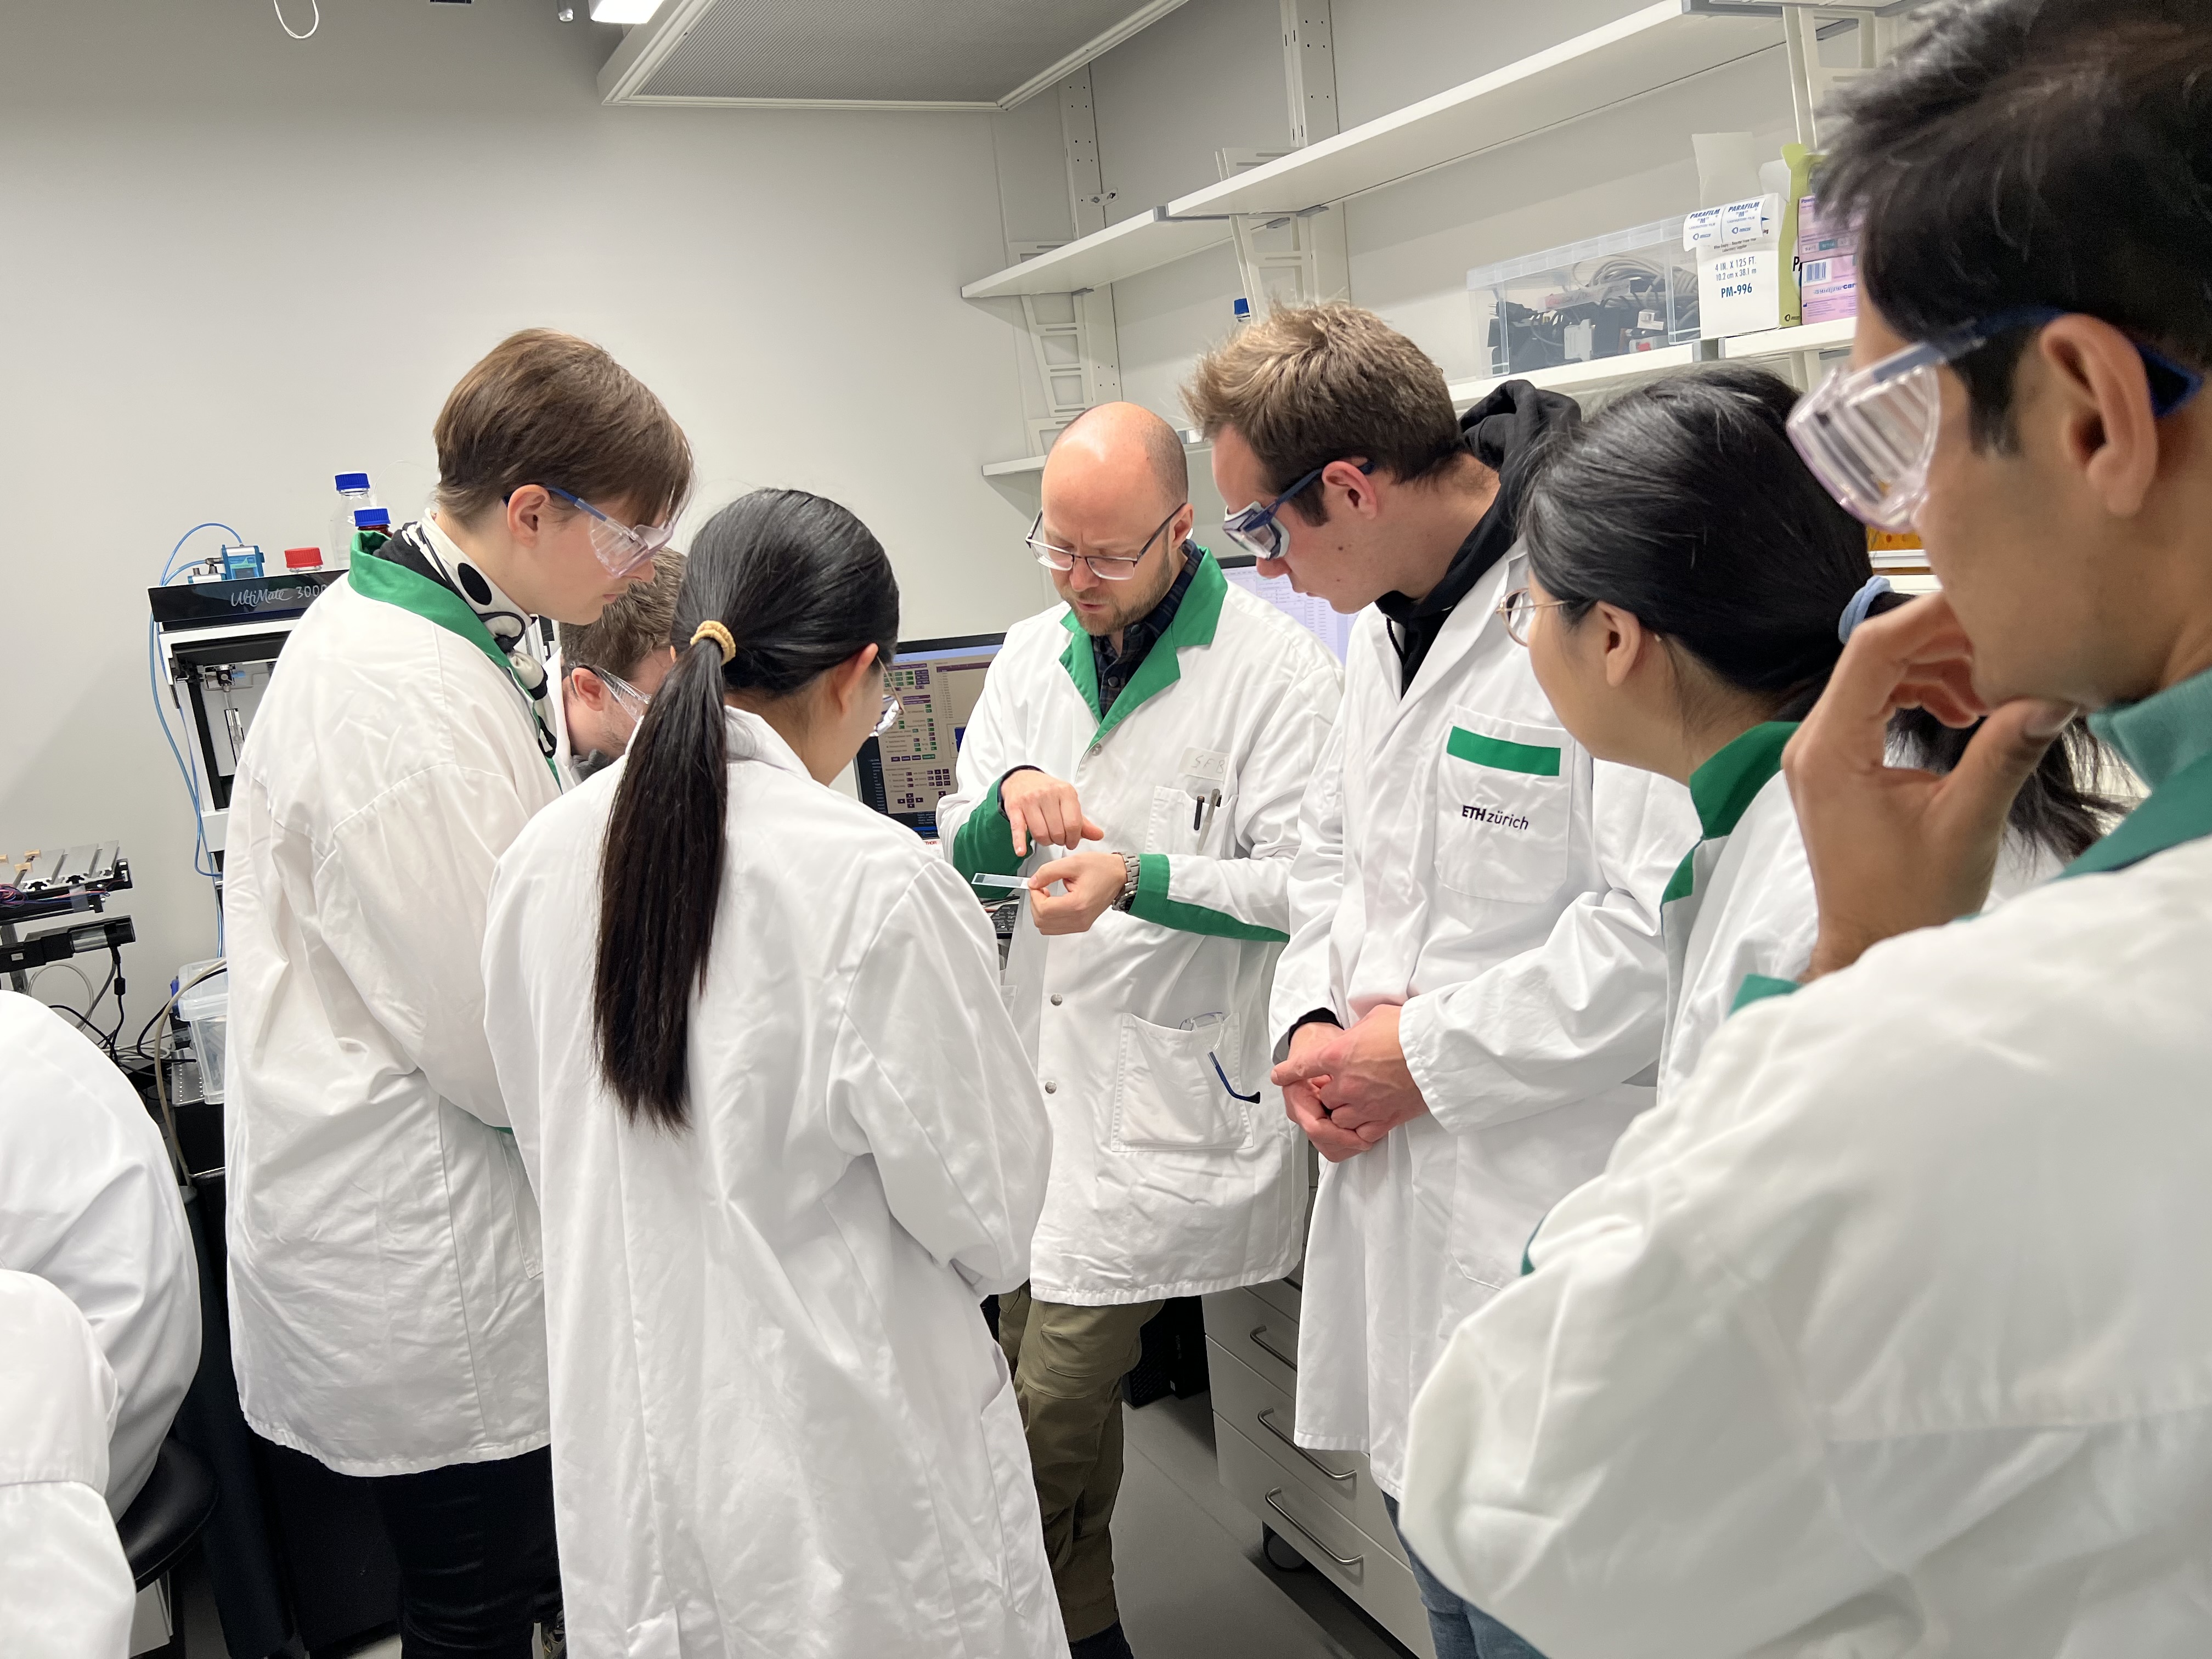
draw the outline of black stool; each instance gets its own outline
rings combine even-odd
[[[217,1506],[218,1490],[210,1469],[198,1455],[173,1438],[164,1440],[146,1483],[117,1524],[118,1535],[137,1589],[142,1590],[169,1573]],[[170,1614],[175,1634],[169,1651],[183,1654],[181,1611],[171,1599]]]

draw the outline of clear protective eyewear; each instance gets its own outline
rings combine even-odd
[[[897,694],[885,693],[881,714],[872,732],[872,736],[879,738],[888,733],[896,724],[903,711],[903,698]]]
[[[1510,639],[1524,648],[1529,644],[1529,634],[1535,613],[1540,610],[1562,607],[1576,603],[1571,600],[1534,601],[1530,588],[1523,586],[1507,593],[1498,607],[1497,613],[1504,620]]]
[[[642,691],[621,677],[593,665],[578,664],[579,667],[586,667],[607,687],[617,701],[632,712],[635,720],[641,720],[653,701],[652,695]]]
[[[586,516],[592,550],[611,576],[627,576],[648,562],[668,544],[673,533],[673,526],[629,526],[622,525],[578,495],[548,484],[540,484],[542,488]]]
[[[1079,560],[1086,565],[1096,580],[1109,581],[1129,580],[1159,537],[1189,503],[1179,503],[1146,538],[1135,556],[1082,555],[1043,538],[1042,512],[1037,516],[1025,541],[1042,566],[1062,574],[1072,570]]]
[[[2040,327],[2070,313],[2052,307],[2020,307],[1960,325],[1856,372],[1842,365],[1794,410],[1788,422],[1789,435],[1810,470],[1838,503],[1873,528],[1898,533],[1911,531],[1927,495],[1929,475],[1939,439],[1942,397],[1939,368],[1972,354],[2001,335],[2025,327]],[[2154,415],[2161,419],[2185,405],[2202,388],[2203,376],[2136,342],[2148,376]]]
[[[1264,506],[1255,502],[1223,521],[1225,536],[1255,557],[1274,560],[1282,559],[1288,538],[1287,530],[1278,521],[1280,508],[1319,479],[1331,462],[1312,471]],[[1370,462],[1354,462],[1361,474],[1371,473],[1374,464]]]

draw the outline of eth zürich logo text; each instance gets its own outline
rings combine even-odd
[[[1493,826],[1517,831],[1525,831],[1529,826],[1529,821],[1525,815],[1515,815],[1478,805],[1462,805],[1462,817]]]

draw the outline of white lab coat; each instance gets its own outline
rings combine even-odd
[[[624,764],[608,769],[533,823],[499,866],[485,952],[490,1038],[545,1223],[556,1510],[568,1638],[576,1653],[656,1658],[1066,1656],[1013,1387],[976,1304],[1022,1282],[1049,1160],[1049,1133],[1036,1085],[997,997],[995,944],[978,903],[909,831],[811,779],[787,744],[756,715],[730,711],[728,848],[708,975],[693,1011],[688,1060],[692,1122],[681,1134],[627,1123],[601,1080],[591,1003],[600,847]]]
[[[1777,770],[1769,776],[1729,830],[1701,842],[1686,863],[1695,884],[1663,905],[1662,920],[1668,953],[1669,998],[1657,1093],[1662,1105],[1687,1084],[1707,1043],[1726,1021],[1750,978],[1795,982],[1808,969],[1818,931],[1818,909],[1808,859],[1786,780]]]
[[[492,866],[532,814],[560,793],[521,691],[481,649],[422,615],[364,592],[364,567],[397,568],[358,558],[346,580],[326,590],[294,631],[249,735],[233,791],[226,910],[229,951],[228,1246],[234,1364],[246,1419],[261,1434],[349,1474],[386,1475],[515,1455],[547,1443],[538,1222],[483,1034],[480,957]]]
[[[131,1574],[102,1494],[109,1481],[109,1447],[120,1397],[116,1381],[85,1318],[59,1289],[34,1274],[0,1269],[0,1650],[14,1659],[122,1659],[128,1651],[135,1597]]]
[[[1127,1304],[1280,1279],[1297,1264],[1307,1196],[1304,1149],[1270,1080],[1267,988],[1290,921],[1287,892],[1301,801],[1342,695],[1338,665],[1312,636],[1273,607],[1229,585],[1210,556],[1200,564],[1174,619],[1102,722],[1085,689],[1096,684],[1092,645],[1062,605],[1015,626],[992,665],[958,755],[958,790],[939,803],[941,845],[965,877],[981,868],[1027,872],[1061,854],[1048,848],[1016,860],[994,790],[1003,774],[1024,763],[1071,782],[1106,839],[1079,849],[1138,852],[1144,878],[1132,913],[1107,912],[1085,934],[1044,938],[1024,902],[1005,974],[1006,997],[1046,1092],[1055,1130],[1052,1186],[1035,1243],[1031,1289],[1042,1300],[1079,1305]]]
[[[1330,1009],[1346,1027],[1375,1006],[1400,1003],[1405,1058],[1431,1109],[1346,1163],[1323,1166],[1302,1283],[1297,1439],[1314,1448],[1366,1452],[1383,1492],[1402,1491],[1405,1428],[1415,1391],[1454,1328],[1517,1274],[1523,1245],[1550,1206],[1599,1170],[1623,1127],[1650,1102],[1667,999],[1658,912],[1662,890],[1698,832],[1686,790],[1654,775],[1593,762],[1560,726],[1495,606],[1526,575],[1518,556],[1500,562],[1452,612],[1404,697],[1398,661],[1379,611],[1359,617],[1348,653],[1344,711],[1307,802],[1291,894],[1297,930],[1276,974],[1273,1026],[1279,1036],[1309,1010]]]
[[[63,1018],[29,997],[0,990],[0,1270],[35,1273],[62,1291],[87,1318],[105,1356],[120,1395],[105,1495],[111,1512],[119,1516],[142,1488],[198,1367],[201,1340],[198,1285],[192,1244],[176,1179],[161,1134],[134,1090],[100,1051]]]
[[[1707,1050],[1692,1086],[1632,1127],[1604,1176],[1563,1201],[1533,1244],[1534,1272],[1462,1327],[1418,1402],[1405,1527],[1428,1565],[1555,1659],[2184,1659],[2212,1647],[2212,1308],[2202,1280],[2211,1254],[2212,1076],[2212,842],[2196,842],[2123,872],[2055,882],[1978,919],[1890,940],[1847,971],[1736,1013]]]

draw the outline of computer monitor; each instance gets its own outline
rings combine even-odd
[[[1266,578],[1256,570],[1256,560],[1250,555],[1231,555],[1217,559],[1229,581],[1279,610],[1315,635],[1341,663],[1346,658],[1353,617],[1338,613],[1322,599],[1297,593],[1286,577]]]
[[[856,759],[856,781],[861,801],[929,838],[937,836],[937,802],[955,788],[955,768],[960,741],[983,689],[985,675],[1006,636],[992,634],[901,642],[888,676],[890,693],[902,698],[903,712],[891,730],[864,744]]]

